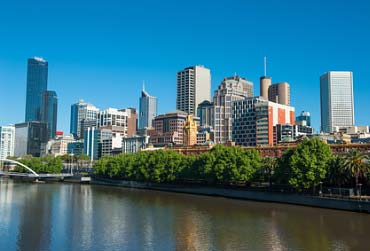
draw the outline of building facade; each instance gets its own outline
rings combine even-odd
[[[268,100],[273,102],[289,106],[290,104],[290,85],[286,82],[280,82],[282,83],[277,83],[269,86],[268,91]]]
[[[200,126],[206,128],[213,128],[214,126],[214,104],[211,102],[206,100],[204,101],[198,105],[197,111],[197,115],[200,119]]]
[[[93,105],[86,102],[82,100],[80,100],[80,101],[72,105],[71,108],[70,130],[70,133],[74,135],[77,138],[83,138],[84,134],[82,134],[83,130],[81,130],[81,123],[84,119],[85,123],[88,121],[96,121],[99,111],[100,110]]]
[[[15,125],[15,146],[14,155],[20,157],[26,155],[31,155],[35,157],[40,157],[45,151],[46,146],[48,139],[47,124],[43,122],[37,121],[33,121],[29,122],[21,123]]]
[[[99,158],[99,134],[99,130],[95,127],[90,127],[85,130],[83,140],[84,138],[84,148],[83,146],[84,154],[85,154],[89,157],[91,161],[96,160]]]
[[[54,138],[49,140],[46,146],[46,150],[45,154],[47,154],[55,156],[61,156],[67,154],[68,154],[68,145],[72,143],[76,142],[73,135],[69,134],[71,135],[58,135]]]
[[[330,71],[320,77],[321,118],[321,131],[328,133],[333,132],[333,127],[344,127],[353,126],[355,122],[354,115],[354,106],[353,83],[353,76],[352,72],[347,71]]]
[[[139,102],[139,129],[150,128],[153,126],[153,120],[157,115],[157,98],[153,96],[150,96],[143,88]]]
[[[197,110],[198,105],[205,100],[211,100],[211,77],[210,70],[202,66],[192,66],[194,67],[189,67],[177,73],[177,85],[176,108],[178,110],[180,110],[192,115],[196,116]]]
[[[274,131],[273,127],[278,124],[294,124],[294,108],[292,107],[283,105],[268,101],[261,97],[251,97],[243,100],[235,101],[233,104],[233,116],[232,139],[237,145],[248,146],[253,146],[274,145]]]
[[[311,125],[311,117],[309,112],[303,111],[302,111],[300,115],[296,117],[296,123],[297,125],[308,126],[310,127]]]
[[[183,145],[183,131],[187,115],[187,113],[182,111],[178,110],[171,112],[157,116],[153,121],[154,129],[150,134],[150,143],[156,146],[165,146],[170,144],[173,145]]]
[[[48,134],[48,139],[50,139],[54,138],[56,134],[57,124],[57,118],[58,102],[57,95],[55,91],[45,91],[43,94],[43,104],[42,121],[46,123],[47,124]]]
[[[233,106],[233,102],[240,100],[244,100],[245,98],[253,96],[253,83],[245,79],[238,76],[232,76],[234,77],[225,78],[221,83],[216,91],[215,91],[213,99],[214,109],[214,116],[213,120],[214,126],[214,137],[215,143],[225,143],[232,140],[232,134]]]
[[[144,149],[146,149],[149,143],[149,136],[147,135],[134,135],[134,136],[122,138],[122,152],[125,153],[135,153]]]
[[[27,82],[26,101],[25,122],[32,121],[42,121],[43,103],[43,95],[46,90],[47,92],[48,72],[48,62],[41,58],[36,57],[28,59],[27,74]]]
[[[13,126],[1,126],[0,129],[0,159],[5,159],[10,156],[14,156],[15,138],[15,127]]]

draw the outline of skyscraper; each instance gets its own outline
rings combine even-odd
[[[74,135],[76,137],[82,138],[84,136],[82,131],[81,130],[81,124],[83,120],[87,123],[90,121],[96,121],[99,110],[98,108],[97,108],[93,105],[86,102],[82,100],[79,101],[79,102],[72,105],[71,110],[70,133]]]
[[[202,101],[206,100],[210,101],[211,97],[211,79],[210,70],[202,66],[192,66],[185,69],[177,73],[177,88],[176,109],[180,110],[192,115],[196,116],[197,111],[197,107]]]
[[[57,112],[58,102],[57,95],[55,91],[45,91],[43,94],[43,104],[42,121],[46,122],[47,123],[48,135],[48,139],[54,138],[56,134],[57,120]]]
[[[232,76],[234,77],[225,78],[221,83],[218,88],[215,92],[213,100],[214,106],[214,137],[215,143],[225,143],[232,140],[232,122],[233,116],[232,107],[233,107],[232,103],[238,100],[242,100],[248,97],[253,97],[253,83],[245,79],[238,76]]]
[[[153,96],[150,96],[145,90],[143,85],[143,88],[141,94],[139,108],[139,129],[150,128],[153,126],[153,120],[157,115],[157,98]]]
[[[5,159],[10,156],[14,156],[15,135],[15,127],[13,126],[0,126],[0,159]]]
[[[43,93],[47,90],[48,70],[48,62],[42,58],[35,57],[28,59],[27,80],[26,108],[25,119],[26,122],[31,121],[42,121],[43,103]]]
[[[338,71],[330,71],[320,76],[320,85],[321,107],[321,131],[329,133],[333,131],[333,127],[354,126],[354,107],[353,84],[353,76],[352,72]]]

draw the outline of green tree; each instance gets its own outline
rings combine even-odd
[[[358,187],[359,181],[360,178],[364,178],[369,171],[369,166],[368,164],[369,156],[366,155],[359,152],[357,149],[352,149],[346,157],[345,163],[345,167],[349,172],[355,179],[356,188]]]
[[[267,180],[268,180],[270,188],[272,185],[272,177],[274,174],[276,167],[277,169],[278,163],[277,158],[273,157],[264,157],[262,161],[261,169],[264,176],[267,176]]]
[[[345,167],[345,161],[342,157],[335,155],[334,157],[329,160],[328,165],[329,169],[327,175],[327,183],[332,186],[338,186],[340,187],[344,185],[349,179],[349,174]]]
[[[288,183],[299,191],[306,189],[313,188],[315,191],[315,187],[320,184],[325,177],[327,173],[328,169],[328,162],[332,157],[332,153],[330,147],[318,138],[308,140],[304,140],[301,144],[299,144],[290,158],[290,162],[289,165],[291,169],[291,176]]]

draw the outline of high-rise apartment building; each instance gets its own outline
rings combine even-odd
[[[196,116],[197,110],[198,105],[205,100],[211,100],[211,77],[210,70],[202,66],[192,66],[194,67],[189,67],[177,73],[177,88],[176,109],[180,110],[192,115]]]
[[[43,103],[43,93],[47,90],[48,72],[48,62],[41,58],[36,57],[28,59],[27,76],[27,81],[26,104],[25,121],[42,121]]]
[[[139,110],[139,129],[150,128],[152,128],[153,119],[157,116],[157,98],[153,96],[150,96],[148,92],[146,92],[144,88],[143,88],[140,99]]]
[[[320,86],[321,108],[321,131],[329,133],[332,132],[334,127],[342,127],[353,126],[355,122],[354,115],[354,106],[353,83],[353,76],[352,72],[346,71],[330,71],[320,76]]]
[[[268,91],[268,100],[273,102],[285,105],[290,105],[290,87],[288,83],[286,82],[280,82],[282,83],[277,83],[269,86]]]
[[[138,120],[138,115],[135,108],[127,108],[119,110],[127,113],[127,136],[131,137],[132,136],[137,134]]]
[[[260,96],[266,99],[267,101],[269,98],[269,89],[272,83],[272,78],[267,76],[264,76],[260,77]]]
[[[13,126],[0,126],[0,159],[5,159],[10,156],[14,156],[15,136],[15,127]]]
[[[99,109],[97,108],[93,105],[86,102],[82,100],[79,101],[79,102],[72,105],[71,108],[70,132],[70,133],[77,137],[82,139],[84,135],[81,129],[83,119],[84,120],[86,125],[87,121],[96,121],[98,116]]]
[[[221,83],[218,88],[215,92],[213,100],[214,108],[214,137],[215,143],[225,143],[232,140],[232,126],[233,114],[232,110],[233,106],[232,103],[238,100],[242,100],[248,97],[253,97],[253,83],[245,79],[238,76],[232,76],[234,77],[225,78]]]
[[[56,136],[57,120],[57,114],[58,102],[57,95],[55,91],[45,91],[43,94],[43,104],[42,121],[46,123],[47,123],[48,135],[48,139],[52,139]]]

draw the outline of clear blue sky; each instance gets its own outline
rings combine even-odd
[[[319,76],[328,70],[350,70],[354,72],[355,116],[356,125],[370,125],[370,1],[319,0],[301,1],[292,0],[274,1],[247,0],[233,1],[177,1],[171,0],[149,1],[72,1],[68,0],[60,1],[0,1],[0,126],[24,121],[25,106],[27,57],[40,56],[49,61],[49,89],[57,92],[59,99],[58,129],[69,132],[70,105],[82,98],[101,108],[114,107],[118,108],[137,107],[142,80],[146,81],[146,89],[159,100],[159,113],[175,109],[176,72],[184,67],[201,64],[211,69],[213,92],[223,78],[237,73],[253,82],[255,94],[259,94],[259,78],[263,73],[263,56],[268,56],[268,75],[272,76],[274,82],[287,81],[291,86],[291,99],[297,113],[303,110],[311,111],[314,128],[319,129],[320,121]]]

